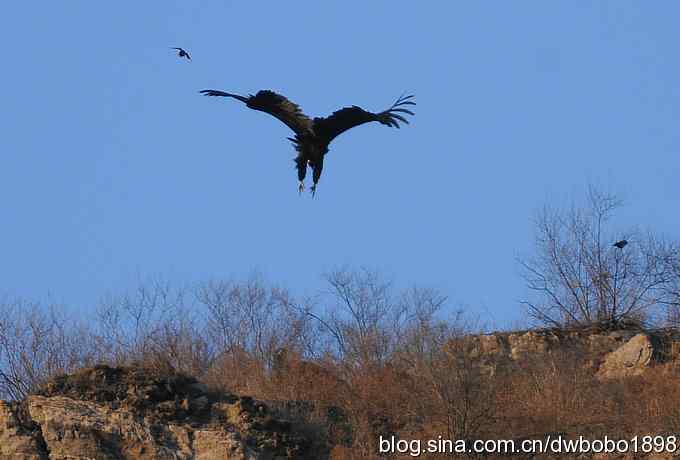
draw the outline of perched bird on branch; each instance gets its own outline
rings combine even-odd
[[[324,157],[328,152],[329,143],[337,136],[350,129],[368,122],[376,121],[386,126],[400,128],[399,122],[409,123],[404,114],[415,115],[412,111],[404,107],[416,104],[412,101],[413,95],[399,97],[391,107],[381,112],[375,113],[367,111],[357,106],[346,107],[339,110],[327,117],[310,118],[301,111],[300,107],[283,96],[269,90],[262,90],[253,95],[247,97],[218,90],[207,89],[199,92],[207,96],[217,96],[234,98],[246,104],[248,108],[264,112],[274,116],[289,127],[296,135],[289,139],[293,144],[297,152],[295,160],[299,183],[299,192],[304,191],[304,181],[308,167],[312,169],[313,181],[311,192],[315,194],[316,188],[323,169]]]
[[[613,244],[613,246],[619,249],[623,249],[628,243],[628,241],[624,239],[623,240],[617,241],[617,242]]]
[[[181,58],[185,58],[190,61],[191,61],[191,58],[188,52],[182,48],[180,47],[172,47],[170,48],[178,51],[177,55]]]

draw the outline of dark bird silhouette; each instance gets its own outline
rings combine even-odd
[[[274,116],[289,127],[296,135],[292,138],[288,138],[293,144],[297,152],[295,160],[299,183],[299,192],[304,191],[304,181],[308,166],[312,169],[313,181],[311,191],[313,196],[321,175],[325,156],[329,151],[328,146],[335,137],[350,129],[368,122],[376,121],[386,126],[400,128],[399,122],[409,123],[403,114],[415,115],[412,111],[403,107],[416,104],[412,101],[413,95],[399,97],[389,109],[378,113],[369,112],[357,106],[346,107],[339,110],[326,117],[317,117],[312,119],[303,113],[298,105],[292,102],[285,97],[269,90],[261,90],[257,94],[246,97],[217,90],[208,89],[199,92],[205,95],[210,96],[230,97],[245,103],[248,108],[264,112]]]
[[[181,58],[185,58],[190,61],[191,61],[191,58],[188,52],[182,48],[180,47],[172,47],[170,48],[178,51],[177,55]]]
[[[613,246],[619,249],[623,249],[628,243],[628,241],[624,239],[623,240],[617,241],[617,242],[613,244]]]

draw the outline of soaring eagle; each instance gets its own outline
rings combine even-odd
[[[304,191],[304,182],[308,165],[312,170],[313,176],[312,195],[315,194],[317,184],[322,173],[324,157],[329,151],[328,146],[335,137],[352,128],[368,122],[376,121],[387,126],[399,128],[399,122],[409,123],[403,114],[415,115],[412,111],[403,107],[416,104],[412,101],[413,95],[399,97],[389,109],[378,113],[373,113],[356,106],[346,107],[339,110],[327,117],[318,117],[311,119],[301,111],[300,107],[283,96],[269,90],[262,90],[253,95],[246,97],[217,90],[207,89],[199,92],[207,96],[231,97],[245,103],[248,108],[268,113],[286,124],[296,135],[292,138],[288,138],[293,144],[297,152],[295,160],[299,183],[299,192]]]

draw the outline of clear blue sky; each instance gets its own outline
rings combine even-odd
[[[340,264],[365,265],[383,270],[404,285],[415,283],[437,287],[450,296],[451,305],[468,304],[490,315],[501,326],[518,318],[518,301],[525,292],[514,258],[532,249],[532,214],[548,200],[563,201],[582,195],[588,182],[619,194],[629,203],[620,215],[622,224],[640,225],[677,237],[680,226],[680,28],[679,2],[602,1],[426,2],[362,1],[324,2],[157,2],[17,2],[4,3],[0,24],[3,51],[0,84],[0,294],[39,300],[48,298],[83,309],[93,306],[105,293],[123,291],[149,275],[180,284],[217,277],[242,277],[254,270],[301,293],[318,288],[320,273]],[[385,109],[403,90],[417,94],[417,113],[411,125],[399,131],[369,124],[342,135],[331,146],[316,198],[298,196],[288,129],[272,117],[248,110],[237,101],[200,97],[198,89],[215,88],[247,94],[267,87],[282,92],[312,115],[324,115],[351,103],[372,110]],[[190,63],[177,59],[168,46],[184,46],[195,59]]]

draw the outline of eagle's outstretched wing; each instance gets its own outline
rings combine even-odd
[[[369,112],[357,106],[347,107],[337,111],[325,118],[315,118],[313,127],[316,135],[329,143],[336,137],[346,131],[352,128],[368,122],[377,121],[384,125],[399,128],[399,122],[409,123],[403,114],[414,115],[412,111],[403,107],[407,105],[416,105],[412,100],[413,95],[399,97],[395,103],[388,109],[379,113],[375,113]]]
[[[285,97],[269,90],[262,90],[253,96],[246,97],[217,90],[202,90],[201,93],[207,96],[215,96],[230,97],[244,102],[249,108],[267,113],[275,117],[284,123],[297,134],[302,135],[309,132],[312,126],[312,120],[303,113],[298,105],[292,102]]]

